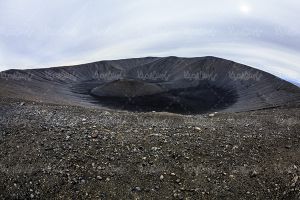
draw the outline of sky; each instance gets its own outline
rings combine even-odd
[[[0,71],[11,69],[22,69],[61,66],[116,59],[152,56],[167,56],[190,57],[215,56],[225,58],[263,70],[300,85],[300,0],[294,0],[194,0],[63,0],[0,0]]]

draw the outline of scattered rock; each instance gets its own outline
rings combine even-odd
[[[105,111],[104,110],[104,115],[109,115],[110,113],[111,112]]]
[[[253,170],[250,174],[251,179],[252,178],[257,176],[258,174],[259,173],[255,170]]]
[[[3,169],[4,175],[0,181],[4,188],[0,193],[0,198],[34,198],[54,196],[58,194],[63,198],[71,198],[77,195],[83,197],[89,191],[87,199],[106,199],[113,195],[117,198],[126,198],[127,196],[117,196],[133,191],[137,192],[130,194],[135,198],[146,199],[151,197],[165,199],[199,199],[204,193],[203,199],[222,197],[227,194],[234,199],[245,198],[247,191],[250,196],[256,199],[277,198],[294,197],[295,192],[298,188],[299,180],[299,169],[296,144],[299,138],[294,132],[297,128],[297,124],[291,126],[289,131],[263,111],[253,111],[254,115],[246,113],[223,114],[215,118],[209,118],[205,116],[177,116],[170,118],[170,122],[156,126],[148,125],[140,126],[142,114],[123,115],[112,111],[108,119],[99,111],[78,112],[78,108],[67,107],[54,110],[49,105],[45,105],[40,109],[36,106],[30,111],[28,107],[19,107],[20,100],[13,104],[12,112],[8,110],[5,105],[0,104],[0,114],[5,113],[4,117],[0,115],[0,138],[2,142],[0,146],[0,154],[4,164]],[[274,116],[279,120],[299,119],[299,112],[281,109]],[[17,112],[20,119],[27,119],[21,124],[13,122]],[[91,123],[81,123],[83,116]],[[264,128],[264,132],[257,132],[260,125]],[[275,162],[278,169],[274,171],[272,166]],[[101,186],[101,191],[91,191]],[[281,145],[280,154],[275,153]],[[197,134],[201,130],[208,134]],[[164,119],[158,112],[159,120]],[[247,185],[247,190],[243,189],[242,185]],[[118,120],[125,118],[127,123]],[[33,170],[37,166],[41,171]],[[262,185],[257,185],[258,178]],[[150,126],[155,128],[149,132]],[[124,142],[124,146],[120,146],[120,142]],[[210,190],[214,184],[216,189]],[[264,166],[257,162],[262,161]],[[63,187],[59,184],[68,184]],[[15,166],[19,161],[21,165]],[[59,185],[53,183],[54,179]],[[114,192],[117,187],[118,193]],[[134,129],[137,133],[133,135]],[[74,113],[70,112],[74,108]]]
[[[198,127],[193,128],[197,131],[202,131],[202,129]]]
[[[163,180],[164,178],[164,176],[162,174],[160,177],[160,180]]]
[[[291,187],[295,187],[297,182],[298,182],[299,176],[296,175],[293,179],[292,182]]]
[[[173,196],[178,199],[183,199],[183,195],[180,193],[174,193],[174,195]]]
[[[160,149],[159,147],[152,147],[151,149],[152,151],[156,151]]]
[[[139,187],[135,187],[131,190],[134,192],[140,192],[141,190],[141,188]]]

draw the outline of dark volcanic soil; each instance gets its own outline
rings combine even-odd
[[[163,113],[136,113],[107,111],[70,106],[62,106],[29,102],[23,102],[11,99],[0,98],[0,199],[162,199],[300,199],[300,107],[281,108],[241,113],[221,113],[214,116],[202,115],[194,116]]]

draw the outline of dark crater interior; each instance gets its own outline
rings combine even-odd
[[[144,112],[154,111],[161,112],[169,112],[183,114],[196,114],[216,111],[227,107],[233,104],[237,101],[237,93],[233,90],[217,87],[207,82],[201,82],[198,86],[185,88],[173,89],[165,91],[159,84],[147,83],[131,80],[118,80],[111,83],[105,84],[105,86],[99,88],[99,91],[92,90],[90,94],[98,100],[100,104],[106,107],[117,109],[133,111]]]

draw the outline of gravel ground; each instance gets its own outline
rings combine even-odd
[[[210,115],[186,116],[166,113],[134,113],[102,110],[71,106],[65,106],[19,101],[14,99],[0,98],[0,199],[164,199],[300,199],[300,107],[279,108],[241,113],[219,113]]]

